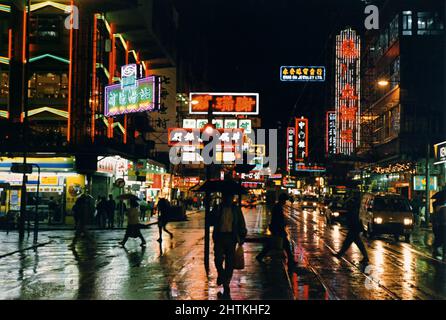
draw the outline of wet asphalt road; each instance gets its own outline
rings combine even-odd
[[[288,206],[290,236],[294,244],[294,252],[297,259],[314,271],[320,282],[325,288],[330,299],[446,299],[446,263],[431,257],[432,233],[428,230],[418,230],[413,234],[411,243],[397,242],[390,236],[380,236],[369,241],[363,238],[369,254],[370,262],[368,266],[360,265],[361,254],[354,243],[343,259],[338,259],[332,256],[332,253],[339,250],[345,237],[347,231],[345,227],[339,224],[327,225],[324,218],[316,212],[299,211],[295,205],[292,212]]]
[[[124,234],[124,230],[111,230],[91,231],[93,241],[79,242],[74,251],[68,248],[73,236],[73,231],[48,231],[40,233],[39,242],[45,244],[37,249],[22,250],[32,246],[32,234],[24,243],[19,245],[16,233],[0,232],[1,245],[0,254],[0,299],[79,299],[83,300],[96,299],[132,299],[165,300],[170,299],[215,300],[221,288],[216,286],[216,273],[213,262],[212,242],[210,260],[211,270],[208,276],[205,272],[203,258],[204,236],[204,216],[202,212],[190,214],[189,221],[169,223],[168,227],[174,234],[173,240],[164,232],[162,246],[156,240],[159,235],[156,226],[142,231],[147,241],[147,247],[144,251],[139,245],[139,239],[129,239],[125,250],[118,245]],[[255,241],[244,244],[246,266],[244,270],[236,270],[231,285],[231,299],[239,300],[294,299],[289,279],[281,259],[261,264],[254,259],[261,249],[261,243]],[[262,236],[261,232],[265,230],[267,218],[264,208],[244,210],[250,236],[254,239]]]
[[[130,239],[125,250],[118,245],[124,234],[123,230],[92,231],[94,242],[79,242],[74,251],[68,248],[74,231],[43,231],[39,238],[40,247],[32,250],[32,236],[20,245],[17,240],[17,233],[0,232],[0,299],[177,299],[210,300],[217,299],[216,273],[214,268],[211,242],[210,274],[206,275],[203,265],[203,212],[189,215],[189,221],[172,223],[167,227],[175,233],[171,240],[166,233],[161,247],[157,241],[158,231],[155,226],[142,231],[149,245],[143,251],[139,245],[139,240]],[[235,272],[231,286],[232,300],[301,299],[446,299],[446,263],[431,257],[432,233],[427,230],[418,230],[413,236],[411,243],[397,242],[390,236],[379,237],[370,241],[365,240],[370,259],[370,266],[359,265],[361,254],[354,244],[343,259],[333,258],[332,253],[339,250],[347,230],[341,225],[327,225],[324,218],[315,212],[305,212],[287,207],[290,237],[294,246],[294,255],[300,266],[294,271],[287,273],[278,254],[273,255],[260,264],[254,259],[263,245],[259,242],[265,235],[270,215],[262,206],[244,210],[250,241],[245,244],[246,269]]]

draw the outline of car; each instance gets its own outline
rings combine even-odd
[[[336,222],[341,222],[344,220],[345,216],[348,212],[348,211],[345,205],[344,201],[343,201],[339,199],[334,199],[330,201],[330,202],[327,206],[327,207],[324,211],[324,215],[328,224],[333,224]]]
[[[367,236],[371,238],[376,235],[389,234],[394,235],[396,241],[399,241],[400,236],[403,235],[406,242],[410,242],[410,238],[414,228],[414,218],[411,207],[407,198],[397,194],[372,194],[368,193],[363,195],[361,202],[359,215],[362,226],[365,231]]]
[[[303,210],[316,210],[316,209],[318,205],[318,199],[316,196],[312,195],[304,195],[301,199],[299,203],[300,208]]]

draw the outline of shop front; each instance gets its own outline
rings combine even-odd
[[[81,194],[85,186],[85,176],[76,173],[74,167],[74,158],[70,157],[53,157],[49,158],[27,158],[27,162],[33,164],[38,165],[41,169],[40,177],[36,171],[28,175],[27,187],[27,209],[31,211],[38,205],[41,222],[52,224],[62,224],[66,222],[67,218],[71,213],[72,207],[77,196]],[[23,163],[23,158],[0,158],[0,184],[4,186],[2,194],[2,209],[20,212],[21,195],[22,175],[10,172],[11,165],[14,163]],[[39,190],[36,189],[39,182]]]

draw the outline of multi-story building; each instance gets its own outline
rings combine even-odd
[[[8,172],[11,162],[21,161],[25,149],[32,161],[42,164],[51,162],[46,174],[57,178],[47,180],[51,196],[56,196],[61,203],[66,202],[69,210],[76,193],[70,192],[84,185],[83,179],[92,186],[93,196],[104,195],[112,191],[114,178],[109,169],[100,171],[98,164],[102,158],[116,156],[131,160],[148,159],[150,149],[153,145],[148,138],[150,113],[157,115],[159,102],[154,99],[161,93],[163,84],[157,85],[153,93],[155,109],[150,112],[128,113],[108,116],[105,111],[105,87],[121,82],[121,66],[137,63],[141,78],[163,73],[164,68],[175,69],[177,20],[178,16],[172,1],[160,0],[96,0],[92,1],[74,0],[45,1],[41,0],[0,0],[0,156],[2,181],[16,183],[19,178]],[[76,176],[72,185],[67,176]],[[21,135],[25,127],[25,138]],[[172,93],[175,102],[175,88]]]
[[[415,175],[423,175],[429,146],[445,139],[445,119],[444,90],[445,81],[444,62],[444,24],[445,12],[444,1],[426,0],[411,0],[409,1],[386,1],[380,8],[379,30],[374,30],[367,32],[364,43],[362,64],[362,99],[361,128],[361,144],[357,151],[358,155],[371,162],[367,167],[365,175],[369,180],[372,189],[399,192],[411,197],[415,188],[413,183]]]

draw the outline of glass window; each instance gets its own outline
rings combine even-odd
[[[50,98],[59,99],[66,99],[68,96],[68,77],[66,73],[57,74],[49,72],[51,73],[35,73],[32,77],[29,82],[29,98],[46,99],[52,99]]]
[[[62,29],[62,25],[63,21],[61,16],[45,15],[41,15],[37,16],[31,16],[30,21],[30,39],[31,43],[35,43],[53,41],[59,41],[61,37]]]
[[[403,11],[402,22],[402,26],[403,30],[402,34],[405,35],[412,35],[412,12],[410,11]]]
[[[438,13],[428,12],[418,12],[417,15],[417,25],[418,29],[417,34],[420,35],[430,35],[441,34],[444,29],[444,25]]]
[[[398,25],[398,16],[397,14],[390,24],[389,29],[389,39],[390,45],[398,39],[399,30]]]
[[[7,97],[8,99],[9,91],[9,73],[7,72],[0,72],[0,98],[6,99]]]

